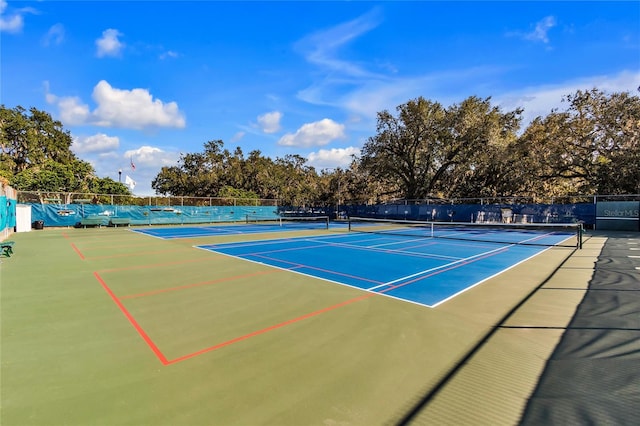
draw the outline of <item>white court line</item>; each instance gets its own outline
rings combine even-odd
[[[442,269],[461,263],[468,261],[472,259],[490,254],[495,252],[504,250],[510,246],[502,247],[496,249],[481,253],[465,258],[436,267],[396,279],[380,285],[368,288],[365,290],[371,291],[375,290],[379,288],[391,285],[395,283],[399,282],[435,271]]]
[[[345,245],[345,246],[362,250],[367,250],[378,251],[386,253],[395,253],[403,255],[409,255],[421,257],[433,258],[447,260],[461,260],[462,258],[455,256],[442,255],[430,253],[415,252],[404,249],[394,249],[384,248],[385,246],[409,243],[418,242],[423,242],[427,241],[423,236],[422,238],[405,240],[396,242],[367,246],[357,246]],[[341,244],[331,243],[337,245],[343,245]]]
[[[129,229],[129,231],[137,234],[140,235],[148,236],[154,238],[164,240],[166,241],[168,239],[150,233],[144,232],[143,233],[144,230]]]
[[[252,242],[245,242],[199,245],[196,247],[212,247],[212,250],[223,250],[231,248],[257,247],[275,244],[287,244],[298,241],[302,241],[314,243],[314,246],[302,247],[296,247],[285,249],[289,250],[310,249],[328,246],[333,247],[341,247],[353,250],[363,250],[377,252],[397,254],[431,259],[448,260],[459,260],[459,257],[409,251],[377,248],[370,246],[364,246],[338,242],[324,241],[330,237],[321,236],[319,237],[298,237],[286,239],[258,241]],[[417,241],[422,241],[425,239],[421,239]],[[337,238],[341,236],[333,236]]]
[[[326,236],[310,237],[306,236],[264,240],[244,241],[229,243],[198,244],[197,247],[214,247],[217,249],[221,249],[245,247],[252,247],[269,245],[287,243],[301,241],[324,242],[316,240],[315,238],[321,238],[326,239],[343,237],[341,235],[337,235],[333,236]],[[328,243],[332,245],[336,243]]]
[[[265,262],[251,259],[241,256],[233,255],[221,252],[215,251],[215,249],[209,249],[204,246],[192,246],[195,248],[224,256],[265,266],[313,278],[322,280],[327,282],[352,288],[363,291],[368,291],[361,287],[334,280],[310,273],[301,272],[292,267],[286,267],[278,266],[269,262]],[[376,292],[369,292],[378,295],[380,294]],[[398,298],[400,300],[408,301],[409,300]],[[362,280],[362,278],[356,277],[354,278]],[[430,305],[421,305],[425,307]],[[385,296],[388,297],[392,296]]]

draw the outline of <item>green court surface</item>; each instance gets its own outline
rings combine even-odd
[[[274,238],[274,233],[163,240],[118,228],[75,229],[65,228],[14,234],[14,255],[0,258],[1,348],[1,425],[315,425],[452,424],[516,424],[541,371],[586,288],[604,237],[587,237],[584,250],[551,249],[434,308],[369,294],[362,290],[194,248],[198,245]],[[551,321],[556,328],[533,331],[506,328],[495,334],[496,326],[506,322],[526,324]],[[578,290],[550,295],[533,292],[556,278]],[[282,232],[282,237],[347,231],[345,230]]]

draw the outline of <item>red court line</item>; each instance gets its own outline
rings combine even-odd
[[[422,275],[410,280],[399,284],[391,285],[387,288],[378,292],[382,294],[401,287],[411,284],[444,272],[448,271],[464,266],[468,265],[475,262],[498,254],[508,250],[506,247],[500,250],[477,257],[470,260],[466,260],[450,266],[437,270],[425,275]]]
[[[85,256],[82,253],[76,246],[74,243],[71,243],[71,245],[75,252],[79,255],[82,260],[85,260]]]
[[[452,256],[438,255],[430,253],[419,253],[407,251],[416,248],[425,247],[431,245],[438,245],[436,241],[431,243],[423,244],[407,247],[393,249],[391,248],[382,248],[383,245],[387,246],[391,244],[386,244],[370,246],[356,246],[344,245],[351,249],[388,253],[400,255],[404,257],[414,257],[424,259],[430,259],[441,260],[446,259],[450,260],[459,258]]]
[[[253,273],[228,277],[196,283],[162,289],[154,290],[148,292],[130,295],[120,296],[120,300],[130,299],[144,297],[164,293],[208,285],[240,279],[275,273],[282,271],[275,269],[269,269],[271,270],[261,271]]]
[[[132,325],[151,349],[158,358],[164,365],[168,365],[169,362],[159,349],[121,302],[115,295],[99,274],[98,272],[94,272],[94,275],[107,293],[112,299]]]
[[[252,332],[183,356],[170,360],[166,358],[155,344],[111,290],[96,271],[94,274],[103,287],[137,331],[143,339],[156,355],[163,365],[171,365],[233,344],[304,320],[375,296],[403,286],[446,271],[489,257],[508,249],[505,249],[469,260],[434,272],[425,276],[421,276],[407,282],[395,285],[379,292],[368,292],[362,295],[339,303],[283,322]]]
[[[283,322],[246,334],[204,349],[176,358],[172,360],[168,360],[153,341],[135,319],[131,313],[125,308],[120,299],[116,296],[97,271],[93,274],[107,293],[115,303],[163,365],[168,365],[177,363],[230,345],[269,332],[319,315],[372,297],[377,295],[377,293],[367,293],[362,295],[339,303]]]
[[[328,244],[315,244],[317,245],[312,245],[301,247],[295,247],[278,249],[248,253],[241,256],[253,256],[251,255],[259,256],[265,254],[270,254],[275,253],[292,251],[305,250],[319,248],[326,248]],[[282,242],[287,243],[292,242],[299,242],[288,239],[281,242],[279,240],[276,244],[281,244]],[[215,251],[215,247],[211,250]],[[240,245],[244,245],[241,242]],[[268,244],[274,244],[273,242]],[[311,241],[304,241],[307,242]]]
[[[269,254],[290,251],[307,250],[319,248],[320,249],[328,247],[328,246],[346,248],[352,250],[356,250],[371,251],[398,254],[405,256],[440,260],[445,257],[450,258],[454,258],[451,256],[439,256],[428,253],[417,253],[404,251],[408,249],[418,248],[436,244],[438,242],[430,242],[399,249],[384,248],[377,246],[364,246],[354,245],[353,243],[327,242],[323,242],[317,245],[311,245],[303,247],[294,247],[248,253],[239,256],[243,258],[250,256],[264,256],[265,254]],[[295,240],[288,239],[281,241],[285,243],[290,242]],[[207,250],[216,251],[215,245],[213,248],[207,248]],[[383,244],[386,245],[400,244],[401,242],[390,244]],[[280,244],[281,242],[275,243]]]
[[[384,248],[381,246],[387,246],[400,244],[400,242],[388,244],[389,243],[371,246],[361,246],[350,243],[330,242],[325,245],[328,246],[346,248],[350,250],[355,250],[370,251],[394,254],[398,254],[405,257],[413,257],[440,260],[446,257],[450,259],[454,257],[450,256],[435,255],[428,253],[418,253],[405,251],[415,248],[418,248],[436,244],[438,243],[434,242],[412,246],[405,248]],[[363,241],[367,243],[371,241]]]
[[[227,341],[174,359],[167,362],[165,365],[177,363],[205,353],[213,351],[250,338],[256,336],[278,329],[327,312],[375,296],[375,293],[369,293],[363,295],[310,313],[273,325]]]
[[[263,255],[252,254],[248,256],[253,256],[262,258],[291,265],[291,269],[300,269],[305,268],[319,271],[329,273],[334,275],[357,279],[357,280],[374,283],[375,284],[384,284],[383,282],[379,281],[339,272],[333,270],[329,270],[321,268],[303,264],[291,262],[275,258],[271,258],[267,256]]]

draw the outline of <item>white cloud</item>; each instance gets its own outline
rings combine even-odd
[[[486,79],[494,79],[506,71],[501,68],[485,66],[458,70],[448,70],[415,76],[399,77],[392,77],[385,79],[362,79],[344,91],[340,91],[340,87],[333,87],[329,82],[324,81],[315,86],[300,92],[299,96],[302,100],[317,105],[326,105],[343,109],[354,115],[353,119],[369,123],[375,120],[378,112],[385,110],[394,111],[396,107],[418,96],[422,96],[444,104],[457,102],[469,96],[468,90],[469,82],[482,81]]]
[[[136,168],[136,173],[140,168],[144,168],[156,170],[161,167],[166,166],[175,166],[179,158],[180,154],[176,152],[168,152],[156,147],[146,145],[133,150],[127,150],[124,154],[124,158],[128,165],[132,158]]]
[[[23,27],[24,23],[22,16],[18,14],[14,14],[9,16],[5,15],[6,10],[8,5],[6,1],[0,0],[0,31],[12,33],[17,33],[21,31]]]
[[[306,157],[310,165],[318,169],[333,168],[349,168],[354,156],[358,157],[360,154],[360,148],[354,147],[349,147],[345,148],[336,148],[328,150],[322,149],[316,152],[311,153]]]
[[[624,71],[616,75],[606,76],[593,76],[564,82],[553,85],[526,88],[520,91],[507,92],[493,97],[492,101],[499,105],[504,112],[520,108],[524,108],[522,128],[526,127],[532,120],[539,116],[545,117],[554,109],[562,110],[567,104],[562,102],[562,97],[576,93],[579,90],[585,91],[596,88],[607,93],[634,92],[640,80],[640,72]]]
[[[319,77],[314,83],[298,92],[297,96],[300,100],[315,105],[329,106],[346,110],[361,120],[369,122],[375,120],[377,113],[383,110],[392,110],[397,106],[419,95],[427,96],[441,89],[442,85],[449,85],[443,92],[462,87],[459,82],[468,78],[478,72],[478,68],[459,72],[446,71],[435,74],[399,77],[395,65],[384,61],[384,65],[380,67],[380,60],[376,59],[374,64],[360,63],[339,57],[339,49],[374,30],[380,22],[378,8],[373,10],[353,20],[304,38],[295,45],[308,62],[318,67]],[[378,72],[371,71],[375,68]]]
[[[164,52],[158,57],[162,60],[169,58],[175,58],[179,57],[179,54],[177,52],[169,50],[169,51]]]
[[[537,41],[541,41],[544,43],[549,43],[548,34],[549,30],[556,25],[556,19],[552,16],[547,16],[540,21],[536,23],[535,29],[531,32],[524,35],[527,40]]]
[[[60,111],[60,120],[66,125],[79,125],[87,123],[90,117],[90,110],[88,105],[82,103],[78,97],[63,97],[59,98],[56,96],[48,93],[46,97],[48,102],[57,104]]]
[[[241,140],[246,134],[244,131],[240,131],[233,135],[233,136],[231,140],[232,142],[236,142]]]
[[[368,76],[370,73],[357,64],[337,58],[337,52],[340,48],[371,30],[377,26],[379,22],[378,9],[373,10],[353,20],[341,24],[323,31],[318,32],[306,37],[298,42],[295,47],[299,50],[302,51],[308,61],[330,71],[337,72],[356,77]]]
[[[117,137],[108,136],[103,133],[99,133],[91,136],[74,137],[71,148],[74,153],[96,153],[112,151],[118,149],[119,145],[119,138]]]
[[[377,27],[380,21],[380,15],[378,7],[352,20],[310,35],[300,40],[295,46],[308,62],[318,68],[319,77],[316,82],[298,92],[296,96],[303,101],[316,105],[339,107],[353,111],[345,98],[351,93],[361,90],[361,94],[366,92],[372,86],[384,87],[394,82],[385,75],[373,72],[367,69],[368,64],[341,58],[340,51],[343,47],[363,36]],[[371,109],[365,108],[369,114]],[[385,64],[385,70],[390,65]],[[374,108],[373,117],[377,111]]]
[[[145,179],[139,179],[138,183],[146,180],[151,181],[162,167],[176,166],[180,157],[180,152],[163,151],[165,150],[152,146],[144,145],[139,148],[125,151],[120,162],[126,165],[122,168],[141,177],[145,175]],[[131,170],[130,164],[132,160],[136,167],[135,171]]]
[[[119,56],[121,52],[125,45],[117,38],[124,35],[115,29],[108,29],[103,32],[101,38],[97,39],[95,43],[97,48],[96,56],[100,57],[104,57],[108,56],[115,57]]]
[[[93,113],[96,119],[96,124],[109,127],[121,127],[139,129],[150,126],[165,127],[176,127],[181,128],[185,127],[185,120],[176,102],[165,103],[152,97],[148,90],[142,89],[123,90],[114,88],[102,79],[95,87],[92,96],[98,106]]]
[[[556,26],[556,21],[555,17],[551,16],[547,16],[541,20],[536,23],[534,29],[529,32],[523,32],[519,31],[509,32],[505,35],[510,36],[517,37],[534,42],[539,41],[546,44],[549,43],[548,33],[552,28]]]
[[[276,132],[280,130],[280,121],[283,115],[280,111],[274,111],[258,116],[257,120],[263,132],[268,134]]]
[[[4,0],[0,0],[0,32],[15,33],[20,33],[24,26],[24,15],[28,13],[34,14],[38,13],[35,9],[28,7],[18,9],[11,12],[10,14],[6,13],[9,4]]]
[[[360,127],[372,126],[378,112],[388,110],[394,113],[396,107],[420,95],[439,103],[446,107],[459,102],[474,94],[481,97],[490,96],[493,103],[500,104],[506,111],[521,107],[525,109],[523,116],[523,127],[537,116],[546,116],[554,108],[560,108],[564,105],[561,101],[563,96],[569,95],[579,90],[589,90],[595,88],[610,92],[634,92],[640,83],[640,72],[623,71],[616,74],[589,76],[567,81],[559,81],[553,85],[531,86],[516,90],[499,91],[493,88],[491,81],[499,81],[501,77],[515,71],[506,67],[484,66],[457,70],[453,69],[416,76],[390,78],[386,80],[376,79],[364,79],[359,83],[342,92],[324,81],[299,93],[299,97],[304,101],[317,105],[327,105],[348,111],[356,118],[361,119]]]
[[[65,27],[59,23],[52,26],[44,36],[43,41],[44,46],[57,45],[61,44],[64,40],[65,34]]]
[[[112,151],[84,153],[83,160],[88,161],[92,164],[96,171],[96,176],[109,177],[117,181],[120,179],[123,183],[128,175],[137,182],[136,188],[136,195],[152,195],[154,192],[151,187],[152,182],[163,166],[176,166],[180,155],[180,152],[167,151],[157,147],[147,145],[143,145],[138,148],[127,150],[124,152]],[[132,159],[136,167],[134,171],[130,165]]]
[[[300,147],[323,146],[336,139],[341,139],[345,137],[344,128],[345,126],[337,123],[332,120],[326,118],[319,121],[305,124],[301,127],[293,134],[289,133],[283,136],[278,142],[279,145]]]
[[[185,119],[176,102],[163,103],[160,99],[154,99],[147,89],[139,89],[126,90],[114,88],[107,82],[102,80],[94,88],[92,96],[97,106],[93,111],[77,97],[59,97],[50,93],[45,94],[48,103],[57,104],[60,111],[60,119],[66,125],[95,125],[105,127],[114,127],[136,129],[142,129],[150,127],[172,127],[181,128],[185,127]]]

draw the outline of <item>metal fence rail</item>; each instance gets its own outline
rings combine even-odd
[[[18,191],[18,202],[25,204],[50,204],[57,205],[80,204],[94,204],[152,206],[278,206],[277,200],[271,199],[245,198],[201,197],[175,196],[140,196],[109,194],[79,193],[42,192]]]
[[[247,214],[271,217],[324,214],[336,219],[343,219],[350,216],[410,220],[519,223],[581,223],[588,229],[600,226],[624,225],[624,229],[637,228],[640,194],[575,196],[547,203],[535,202],[525,197],[513,197],[466,199],[449,199],[398,200],[376,204],[353,204],[334,206],[310,207],[281,206],[275,199],[249,199],[243,198],[134,196],[106,194],[57,193],[18,191],[17,202],[24,205],[30,205],[33,219],[43,226],[76,226],[88,217],[107,226],[116,222],[139,225],[206,223],[244,221]]]

